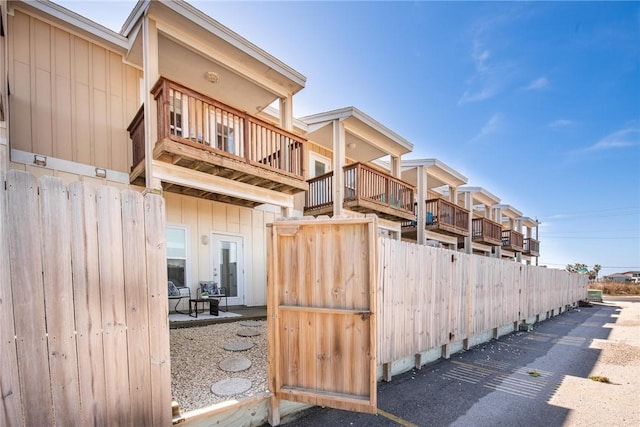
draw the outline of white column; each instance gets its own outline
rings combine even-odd
[[[401,178],[401,156],[391,156],[390,167],[391,171],[390,171],[392,176],[396,178]]]
[[[345,162],[345,142],[346,136],[344,126],[340,120],[337,119],[333,121],[333,202],[333,215],[342,215],[344,210],[343,208],[344,200],[344,170],[343,170]]]
[[[423,245],[426,243],[426,210],[427,188],[427,175],[424,166],[417,166],[416,174],[417,178],[416,210],[417,216],[417,243]]]
[[[280,98],[280,126],[284,129],[288,131],[293,131],[293,106],[292,108],[293,101],[293,97],[290,93],[286,98]]]
[[[495,221],[502,226],[502,212],[501,208],[494,208]],[[501,245],[495,247],[495,257],[499,259],[501,259]]]
[[[153,161],[153,149],[157,140],[157,106],[151,91],[153,87],[159,78],[158,47],[158,35],[155,21],[145,16],[142,23],[143,47],[143,68],[144,72],[143,81],[143,91],[145,143],[145,183],[147,190],[162,190],[160,179],[154,178],[152,165]]]
[[[472,230],[473,214],[473,209],[472,192],[468,191],[464,193],[464,208],[470,211],[468,225],[469,236],[464,238],[465,252],[472,255],[473,251],[472,244],[473,246]]]

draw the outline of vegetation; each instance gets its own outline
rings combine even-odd
[[[604,376],[599,376],[595,375],[597,376],[590,376],[589,379],[591,379],[593,381],[610,384],[611,383],[608,377]]]
[[[586,274],[589,276],[589,280],[597,280],[598,274],[601,269],[601,265],[595,264],[590,271],[586,264],[576,263],[572,264],[566,266],[566,271],[576,273]]]
[[[640,296],[640,284],[630,283],[624,282],[602,281],[604,282],[594,282],[589,284],[589,289],[601,290],[604,295],[613,296]]]
[[[541,375],[541,374],[534,370],[530,371],[529,370],[528,374],[533,377],[540,377]]]

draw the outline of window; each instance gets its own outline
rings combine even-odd
[[[309,178],[313,178],[325,174],[331,170],[331,160],[328,158],[317,153],[310,151],[309,154],[310,167],[309,168]]]
[[[168,280],[172,281],[177,286],[187,286],[186,273],[187,244],[186,239],[187,232],[186,228],[168,226],[166,227],[167,257]]]

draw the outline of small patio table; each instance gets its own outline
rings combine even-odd
[[[198,316],[198,304],[201,303],[202,305],[201,309],[204,313],[205,306],[205,302],[209,304],[209,314],[217,316],[219,315],[219,300],[215,298],[198,298],[194,299],[189,299],[189,316],[197,318]]]

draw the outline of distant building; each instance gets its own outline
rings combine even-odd
[[[604,277],[605,280],[617,282],[629,282],[640,283],[640,271],[629,271],[627,272],[619,273],[615,273]]]

